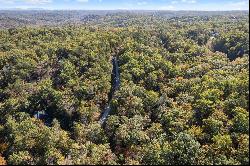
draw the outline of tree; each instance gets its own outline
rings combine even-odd
[[[172,164],[189,165],[194,165],[198,163],[198,158],[201,153],[200,146],[201,146],[199,142],[198,142],[188,134],[180,132],[177,136],[176,140],[171,143],[172,149],[173,147],[172,153],[173,157],[172,162]]]

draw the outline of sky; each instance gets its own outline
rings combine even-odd
[[[16,8],[23,9],[36,8],[40,8],[52,10],[56,9],[57,10],[115,10],[119,9],[128,10],[202,10],[206,11],[225,10],[249,10],[249,0],[0,0],[0,9],[11,9]]]

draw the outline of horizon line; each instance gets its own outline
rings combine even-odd
[[[35,10],[39,11],[39,10],[43,11],[43,10],[47,11],[45,10],[52,11],[115,11],[119,10],[128,11],[209,11],[207,12],[212,11],[210,12],[218,11],[222,11],[220,12],[227,11],[248,11],[249,13],[249,8],[248,10],[246,9],[240,10],[242,9],[225,10],[189,10],[181,9],[177,10],[169,9],[57,9],[41,8],[0,8],[0,12],[2,10],[7,10],[11,11],[18,10],[24,10],[28,11],[28,10],[32,11],[30,10]]]

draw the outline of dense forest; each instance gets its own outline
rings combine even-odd
[[[62,165],[85,164],[109,165],[113,164],[156,165],[249,165],[249,12],[181,12],[177,14],[173,12],[110,12],[106,11],[89,13],[78,11],[74,13],[66,12],[30,11],[18,16],[14,11],[0,11],[0,165],[9,164],[58,164]],[[100,122],[105,113],[107,117]]]

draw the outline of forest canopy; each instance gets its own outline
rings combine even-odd
[[[48,20],[48,11],[38,17],[36,12],[27,12],[14,19],[13,13],[1,11],[0,26],[0,165],[9,164],[17,165],[50,164],[70,165],[79,164],[106,165],[123,164],[148,165],[245,165],[249,164],[249,12],[223,12],[209,13],[189,12],[171,17],[169,13],[160,12],[156,13],[135,13],[131,12],[82,14],[83,20],[79,21],[76,13],[70,22],[61,22],[68,14],[59,12],[54,19],[59,21]],[[99,121],[106,109],[110,111],[103,124]]]

